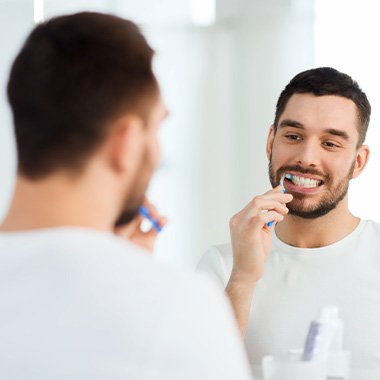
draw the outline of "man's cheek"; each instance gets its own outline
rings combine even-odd
[[[152,165],[156,169],[159,164],[161,157],[161,152],[159,143],[157,139],[154,139],[151,143],[149,148],[150,156],[150,160],[152,164]]]

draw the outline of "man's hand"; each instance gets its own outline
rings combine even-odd
[[[264,194],[256,197],[243,209],[231,218],[230,223],[230,229],[232,246],[234,258],[233,270],[234,274],[241,276],[241,278],[251,282],[257,282],[261,277],[263,273],[266,260],[270,249],[271,239],[271,227],[266,226],[270,221],[281,222],[288,211],[286,203],[290,202],[293,198],[291,194],[282,194],[280,185]]]
[[[226,292],[231,302],[242,335],[244,336],[246,331],[252,299],[253,292],[258,281],[263,275],[266,261],[270,250],[271,240],[271,229],[274,227],[268,227],[267,224],[272,221],[281,222],[288,211],[286,204],[293,199],[292,195],[282,193],[280,185],[264,194],[256,197],[243,209],[231,218],[230,223],[230,228],[233,256],[233,267],[230,279],[227,285]]]
[[[141,225],[144,219],[139,213],[131,222],[125,225],[115,228],[115,233],[119,236],[127,239],[133,243],[153,253],[154,245],[157,237],[159,233],[152,227],[148,231],[144,231],[141,229]],[[158,223],[160,227],[164,227],[167,223],[167,218],[159,214],[155,206],[146,199],[145,198],[143,205],[149,212],[149,213]]]

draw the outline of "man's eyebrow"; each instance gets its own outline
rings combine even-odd
[[[292,127],[296,128],[305,129],[305,126],[304,128],[303,124],[291,119],[285,119],[279,124],[279,128],[288,127]]]
[[[302,129],[305,129],[304,125],[301,123],[291,119],[285,119],[279,124],[279,128],[290,127]],[[325,133],[335,136],[340,137],[348,142],[350,139],[349,135],[344,131],[332,128],[328,128],[323,131]]]
[[[325,132],[334,136],[340,137],[344,139],[345,140],[350,140],[349,135],[344,131],[331,128],[330,129],[326,129]]]

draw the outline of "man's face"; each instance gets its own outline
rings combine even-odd
[[[357,109],[355,103],[349,99],[336,96],[321,96],[317,97],[312,94],[294,94],[289,100],[284,111],[279,120],[276,133],[273,129],[269,135],[267,151],[270,160],[269,165],[270,180],[273,187],[277,186],[282,175],[288,173],[293,175],[291,180],[285,179],[284,184],[286,191],[293,195],[293,200],[288,205],[290,214],[309,219],[323,216],[335,208],[346,196],[349,184],[349,180],[353,177],[357,159],[358,125]]]
[[[131,191],[128,195],[125,201],[125,207],[121,214],[116,222],[116,225],[122,225],[131,221],[138,213],[138,209],[142,205],[150,180],[158,165],[160,160],[160,149],[158,139],[158,131],[161,124],[166,117],[168,113],[160,95],[158,99],[154,104],[148,117],[146,125],[144,126],[145,144],[144,149],[140,163],[131,187]]]

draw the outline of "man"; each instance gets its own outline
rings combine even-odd
[[[349,211],[347,192],[350,180],[359,176],[368,162],[369,148],[363,145],[370,117],[370,104],[358,84],[347,75],[330,68],[317,68],[300,73],[289,83],[279,97],[274,124],[270,127],[267,145],[267,156],[269,160],[269,178],[274,189],[256,197],[230,221],[231,243],[211,248],[199,265],[201,269],[214,274],[225,287],[234,309],[241,332],[245,337],[249,358],[253,365],[259,364],[263,355],[281,353],[294,348],[303,348],[310,321],[318,317],[319,311],[325,305],[338,305],[340,316],[345,323],[344,348],[352,352],[352,366],[361,380],[380,378],[380,330],[377,326],[380,316],[380,226],[372,221],[361,220]],[[285,195],[279,185],[281,177],[286,174],[291,178],[284,180]],[[272,221],[278,222],[273,226],[267,225]]]
[[[53,19],[37,26],[27,39],[12,67],[8,87],[8,96],[13,113],[18,152],[18,174],[13,202],[0,229],[0,378],[5,379],[227,379],[249,379],[248,367],[237,329],[227,303],[208,281],[191,274],[178,273],[152,260],[146,250],[133,243],[151,248],[157,235],[153,229],[144,233],[139,230],[141,220],[137,213],[151,176],[159,161],[158,128],[167,113],[151,65],[153,52],[138,29],[132,22],[113,16],[94,13],[81,13]],[[148,202],[144,204],[162,227],[166,222]],[[119,233],[127,234],[128,241],[114,235],[115,225],[119,225]],[[123,224],[132,220],[124,229]]]

